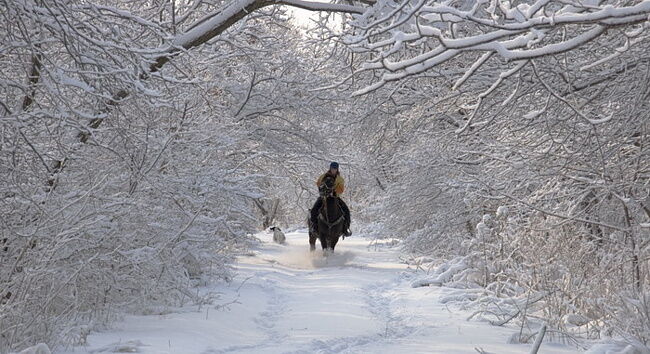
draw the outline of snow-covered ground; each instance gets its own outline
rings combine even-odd
[[[412,288],[410,284],[417,274],[399,259],[399,249],[388,244],[370,243],[368,239],[356,236],[340,242],[334,255],[324,259],[320,250],[310,254],[305,232],[287,233],[287,245],[278,245],[271,242],[271,234],[258,235],[265,242],[248,256],[240,257],[236,265],[238,276],[232,283],[214,288],[220,295],[219,305],[185,308],[171,314],[127,317],[112,330],[89,335],[87,347],[78,347],[68,353],[106,353],[115,352],[170,353],[477,353],[476,348],[487,353],[528,353],[531,345],[507,344],[508,339],[517,329],[496,327],[483,322],[467,321],[469,312],[445,306],[438,300],[452,290],[441,287]],[[540,353],[575,353],[574,349],[544,342]]]

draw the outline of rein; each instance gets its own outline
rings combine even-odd
[[[319,219],[325,223],[328,227],[328,229],[332,229],[332,228],[340,223],[345,219],[343,213],[336,221],[332,222],[329,221],[329,217],[327,214],[327,200],[328,196],[323,196],[323,213],[319,213]]]

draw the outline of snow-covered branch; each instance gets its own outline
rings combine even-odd
[[[387,83],[423,73],[465,54],[480,52],[494,53],[507,61],[516,61],[556,55],[577,49],[603,36],[611,29],[639,27],[634,36],[638,36],[645,29],[650,11],[650,1],[643,1],[631,5],[627,3],[600,5],[596,2],[567,5],[559,1],[540,0],[530,4],[521,4],[512,8],[507,3],[498,1],[483,2],[431,1],[426,4],[405,2],[398,12],[389,2],[380,2],[370,11],[353,22],[357,29],[347,40],[356,52],[372,52],[374,57],[359,72],[373,70],[381,74],[378,81],[355,93],[364,94],[373,91]],[[641,45],[643,39],[638,38],[626,46]],[[427,43],[424,50],[416,49],[423,43]],[[593,61],[598,63],[604,59],[598,58]],[[563,30],[566,35],[558,35]]]
[[[157,71],[174,56],[184,50],[188,50],[201,45],[216,37],[221,34],[230,27],[251,13],[262,8],[274,5],[284,5],[314,11],[349,13],[354,13],[359,14],[364,12],[365,8],[350,5],[300,0],[234,0],[221,9],[216,12],[213,16],[204,18],[198,23],[190,26],[190,29],[184,33],[180,34],[174,38],[169,49],[164,50],[165,54],[158,57],[149,69],[153,72]]]

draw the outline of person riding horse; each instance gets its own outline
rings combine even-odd
[[[316,184],[320,192],[322,189],[322,184],[327,177],[333,178],[334,180],[333,196],[338,198],[339,205],[344,214],[344,236],[351,236],[350,225],[351,220],[350,217],[350,211],[347,205],[340,197],[340,196],[345,190],[344,180],[339,171],[339,164],[336,162],[331,162],[329,170],[317,179]],[[320,211],[323,206],[323,196],[319,196],[319,197],[310,211],[310,226],[312,232],[317,233],[318,225],[317,219]]]

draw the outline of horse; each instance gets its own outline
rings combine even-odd
[[[321,198],[323,198],[323,205],[318,215],[318,233],[316,234],[310,231],[309,236],[310,248],[311,252],[315,250],[316,239],[320,240],[321,246],[325,254],[333,252],[339,238],[344,232],[344,215],[339,203],[339,198],[334,193],[334,178],[330,176],[326,176],[320,187]]]

